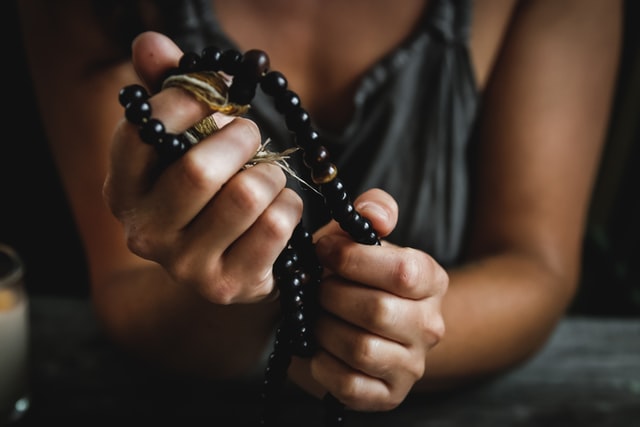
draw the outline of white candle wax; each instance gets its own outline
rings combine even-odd
[[[28,335],[28,309],[26,299],[10,290],[0,290],[0,418],[12,413],[15,405],[18,400],[26,396],[27,392]]]

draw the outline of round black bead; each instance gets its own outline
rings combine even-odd
[[[145,99],[134,99],[125,106],[125,117],[132,123],[137,125],[141,125],[149,119],[152,111],[150,103]]]
[[[166,136],[164,124],[159,120],[154,118],[150,118],[149,120],[140,127],[139,133],[142,141],[148,144],[155,145],[159,145]]]
[[[253,49],[245,52],[241,65],[241,74],[254,78],[256,81],[268,72],[270,65],[270,61],[268,56],[263,50]]]
[[[300,107],[296,108],[292,107],[285,113],[285,121],[287,128],[291,131],[295,133],[301,133],[310,126],[310,117],[308,113],[304,108]]]
[[[314,355],[316,351],[316,347],[311,339],[305,336],[295,341],[294,347],[294,351],[297,356],[305,358],[310,357]]]
[[[288,82],[287,81],[283,74],[277,71],[271,71],[266,74],[261,80],[260,84],[263,91],[268,95],[273,97],[277,97],[284,93],[287,89]]]
[[[312,248],[313,244],[312,240],[312,236],[305,228],[297,227],[291,237],[290,244],[294,247],[298,248],[303,251]]]
[[[194,52],[185,52],[181,58],[180,58],[178,67],[181,72],[186,73],[197,71],[199,71],[200,63],[200,55]]]
[[[238,51],[234,49],[228,49],[221,54],[220,61],[221,70],[227,74],[232,76],[238,73],[243,58],[242,54]]]
[[[187,147],[184,141],[177,135],[170,133],[166,133],[165,137],[162,139],[161,144],[157,146],[157,148],[161,156],[169,160],[177,158],[185,152]]]
[[[309,127],[303,131],[297,132],[296,135],[296,142],[299,147],[306,151],[311,149],[315,147],[319,144],[320,137],[317,131],[311,127]]]
[[[354,212],[344,220],[340,225],[356,242],[362,243],[375,244],[377,237],[369,220],[361,215],[357,212]]]
[[[284,276],[284,275],[293,273],[298,266],[299,262],[299,259],[297,251],[291,247],[287,247],[281,252],[274,265],[274,273],[277,278]]]
[[[321,145],[316,146],[304,149],[303,161],[306,166],[311,169],[316,168],[321,164],[331,161],[329,152],[325,147]]]
[[[295,272],[287,277],[283,275],[283,280],[280,280],[278,285],[281,293],[287,297],[295,294],[299,292],[304,282],[302,281],[306,278],[297,272]]]
[[[304,304],[304,300],[301,294],[295,294],[290,298],[282,303],[283,310],[287,313],[291,313],[299,310],[303,310]]]
[[[379,237],[375,231],[376,230],[370,230],[366,235],[362,235],[360,236],[354,237],[354,241],[361,244],[370,245],[380,246],[381,244]]]
[[[119,102],[121,106],[125,107],[131,102],[135,100],[146,100],[150,97],[148,93],[144,87],[138,84],[133,84],[124,87],[120,90],[119,95]]]
[[[354,214],[355,210],[353,204],[349,202],[345,204],[340,208],[332,209],[331,212],[332,217],[338,222],[339,222],[341,226],[348,220],[350,216]]]
[[[338,192],[334,194],[330,197],[325,197],[325,203],[331,211],[339,211],[344,209],[347,205],[351,204],[351,200],[346,191],[341,191],[343,192]]]
[[[320,190],[326,199],[330,200],[335,198],[339,195],[344,194],[346,195],[346,189],[343,182],[339,177],[327,183],[325,183],[320,186]]]
[[[218,71],[220,68],[220,59],[222,55],[222,51],[218,48],[213,46],[209,46],[204,48],[201,53],[200,68],[211,71]]]
[[[300,107],[301,103],[300,99],[297,94],[290,90],[286,90],[281,94],[275,97],[275,106],[276,110],[282,114],[286,114],[292,109]]]
[[[250,104],[252,100],[255,96],[256,90],[256,83],[248,81],[238,77],[234,77],[233,85],[229,88],[229,100],[234,103],[242,105]]]

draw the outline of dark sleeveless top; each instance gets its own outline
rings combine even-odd
[[[417,29],[408,39],[369,70],[360,83],[354,98],[355,113],[346,127],[338,135],[317,127],[322,145],[326,146],[338,168],[339,174],[354,197],[369,188],[378,187],[391,193],[399,204],[399,224],[388,240],[401,245],[419,248],[428,252],[444,265],[454,264],[459,256],[466,224],[469,194],[467,154],[475,116],[478,96],[469,59],[468,44],[472,8],[470,0],[432,0]],[[194,2],[189,24],[172,36],[183,49],[198,52],[207,45],[229,48],[236,48],[220,29],[209,1]],[[271,99],[258,91],[249,115],[259,124],[264,136],[272,139],[274,147],[291,147],[293,142]],[[328,219],[321,198],[295,180],[290,182],[305,198],[305,218],[308,228],[315,229]],[[295,153],[291,162],[302,177],[310,182],[307,171]]]

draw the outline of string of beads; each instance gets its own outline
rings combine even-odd
[[[314,129],[308,112],[303,108],[299,96],[288,87],[288,82],[282,73],[270,70],[270,62],[266,53],[260,50],[249,50],[243,54],[234,49],[222,50],[215,47],[206,47],[201,53],[187,52],[181,57],[178,67],[169,71],[166,77],[204,73],[220,73],[233,78],[227,93],[218,93],[232,108],[227,111],[246,111],[241,107],[251,104],[258,87],[273,98],[276,110],[283,115],[294,142],[303,152],[303,163],[311,171],[311,179],[318,189],[332,218],[357,242],[370,245],[380,245],[379,239],[370,222],[356,211],[343,182],[339,179],[336,166],[331,162],[329,151],[319,143],[319,133]],[[316,257],[311,235],[300,222],[274,265],[274,277],[280,294],[281,318],[265,372],[263,395],[264,409],[260,419],[260,426],[277,426],[282,403],[281,395],[292,356],[310,357],[316,352],[313,325],[318,312],[317,291],[323,269]],[[119,93],[119,102],[125,109],[125,117],[132,123],[138,125],[141,140],[157,148],[160,157],[168,161],[175,160],[190,148],[193,142],[183,134],[174,134],[166,131],[162,122],[152,117],[152,111],[148,93],[141,85],[125,86]],[[345,408],[334,396],[328,394],[324,398],[325,426],[337,427],[345,424]]]

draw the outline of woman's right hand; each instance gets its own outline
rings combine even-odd
[[[138,127],[125,119],[123,110],[123,118],[117,128],[112,141],[109,172],[104,185],[104,198],[113,214],[123,224],[129,249],[140,257],[160,263],[176,281],[192,287],[211,302],[223,304],[256,302],[265,299],[275,291],[271,267],[286,244],[302,214],[302,202],[296,193],[285,187],[286,177],[280,168],[274,165],[260,164],[243,169],[244,164],[255,154],[262,140],[256,124],[247,119],[216,114],[216,121],[220,129],[194,146],[181,157],[159,171],[159,158],[154,148],[140,140]],[[176,67],[183,52],[170,40],[159,33],[148,32],[140,35],[133,43],[133,62],[146,88],[158,88],[161,84],[161,77],[169,68]],[[206,107],[185,91],[178,88],[167,88],[151,95],[152,117],[161,120],[168,132],[180,133],[208,114]]]

